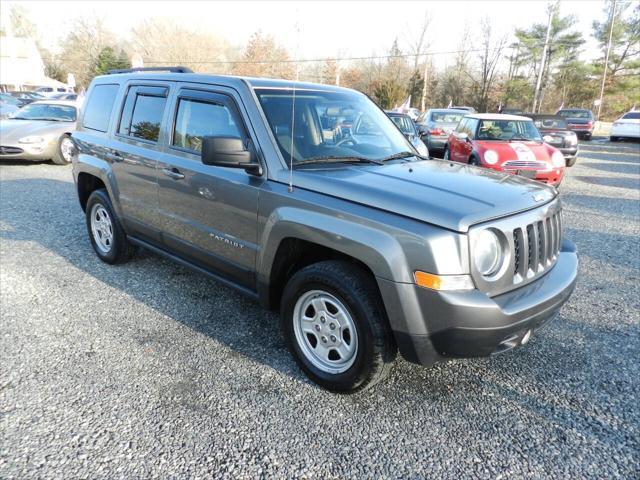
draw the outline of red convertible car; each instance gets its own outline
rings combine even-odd
[[[515,115],[493,114],[472,114],[462,118],[455,131],[450,134],[444,152],[444,159],[475,165],[522,176],[555,186],[559,185],[563,178],[565,167],[565,158],[559,150],[543,142],[542,136],[530,118]]]

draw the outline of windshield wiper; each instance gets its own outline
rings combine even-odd
[[[321,163],[367,163],[381,165],[383,164],[382,161],[372,159],[364,157],[354,156],[323,156],[319,157],[314,157],[300,161],[294,163],[294,167],[302,165]]]
[[[512,141],[535,141],[534,139],[528,138],[521,136],[514,136],[509,139],[510,143]]]
[[[396,159],[408,158],[409,157],[415,157],[419,158],[423,160],[428,160],[428,158],[421,155],[417,153],[408,151],[403,151],[383,158],[378,160],[381,162],[384,162]]]

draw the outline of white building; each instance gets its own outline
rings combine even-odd
[[[41,86],[62,87],[66,87],[66,84],[45,76],[45,71],[44,64],[34,41],[30,39],[5,36],[0,38],[0,90],[4,91],[17,90],[31,90]]]

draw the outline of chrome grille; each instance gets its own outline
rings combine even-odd
[[[548,169],[548,163],[541,161],[530,161],[516,160],[512,160],[503,163],[503,168],[508,169],[525,169],[544,170]]]
[[[492,297],[521,287],[534,281],[552,268],[559,257],[562,241],[561,201],[557,198],[544,205],[522,213],[476,225],[469,230],[469,247],[472,259],[475,245],[479,235],[483,230],[490,229],[497,235],[505,251],[505,259],[501,268],[495,273],[489,276],[484,275],[478,271],[473,260],[469,266],[476,288]]]
[[[514,248],[514,283],[520,283],[524,280],[535,276],[543,272],[554,264],[559,254],[562,234],[561,213],[557,211],[549,217],[513,230]]]

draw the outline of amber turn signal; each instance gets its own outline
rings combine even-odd
[[[444,290],[471,290],[475,288],[472,280],[469,275],[437,275],[420,271],[415,271],[414,276],[415,282],[418,286],[435,290],[443,291]]]

